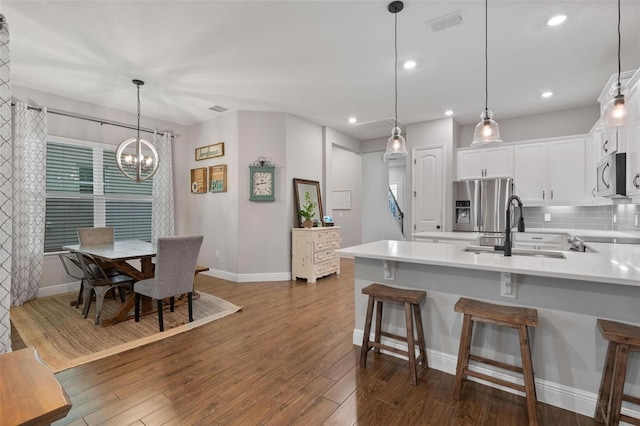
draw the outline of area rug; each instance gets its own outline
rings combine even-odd
[[[210,294],[200,292],[198,298],[193,301],[193,322],[188,323],[188,307],[186,303],[176,307],[174,312],[163,311],[165,332],[159,333],[157,313],[145,316],[137,323],[132,319],[108,327],[94,326],[95,314],[95,301],[91,306],[89,314],[85,320],[81,314],[82,307],[76,309],[69,304],[77,295],[72,293],[36,299],[21,306],[10,308],[10,319],[27,346],[34,346],[42,359],[54,373],[178,334],[237,312],[242,308]],[[101,318],[109,317],[120,305],[120,301],[105,298]]]

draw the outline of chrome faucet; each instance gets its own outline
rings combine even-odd
[[[506,219],[505,236],[504,245],[495,247],[496,250],[504,250],[504,256],[512,256],[512,250],[511,229],[512,227],[510,221],[511,217],[510,212],[511,206],[513,201],[516,199],[519,210],[520,215],[518,221],[518,232],[525,232],[525,226],[523,217],[522,210],[523,205],[520,198],[515,195],[511,195],[507,201],[506,214]]]

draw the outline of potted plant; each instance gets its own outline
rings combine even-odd
[[[312,220],[314,216],[314,211],[318,203],[312,201],[309,192],[305,192],[305,202],[299,212],[300,216],[304,218],[303,226],[306,228],[311,228],[313,224]]]

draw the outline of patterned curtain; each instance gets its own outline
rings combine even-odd
[[[152,242],[156,242],[159,237],[170,236],[174,236],[174,201],[173,184],[172,161],[172,138],[170,133],[165,132],[163,137],[154,133],[154,144],[158,152],[159,162],[158,170],[153,178],[152,201]]]
[[[41,279],[44,257],[44,237],[46,178],[46,147],[47,125],[46,108],[29,108],[26,103],[16,102],[13,117],[13,242],[12,269],[12,305],[17,306],[35,298]]]
[[[0,23],[0,353],[11,352],[11,336],[9,312],[11,301],[11,267],[12,263],[11,256],[12,247],[11,243],[12,227],[12,197],[11,136],[11,99],[9,45],[9,32],[7,23]],[[4,22],[4,18],[0,13],[0,22]]]

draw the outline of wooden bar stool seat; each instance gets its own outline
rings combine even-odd
[[[536,327],[538,324],[537,309],[516,307],[493,304],[461,297],[455,305],[454,311],[464,313],[454,388],[454,400],[460,400],[463,382],[470,376],[523,392],[526,396],[528,415],[530,425],[537,425],[536,396],[532,363],[527,327]],[[522,363],[522,367],[471,354],[470,350],[472,338],[473,322],[479,322],[518,329],[519,335]],[[469,369],[469,360],[495,366],[522,374],[524,378],[524,386],[487,375]]]
[[[366,367],[367,354],[372,347],[377,354],[382,349],[402,355],[407,356],[409,360],[411,379],[413,385],[417,385],[417,365],[421,363],[423,370],[428,367],[426,355],[425,342],[420,308],[419,304],[426,296],[426,291],[401,289],[379,284],[372,284],[362,289],[362,293],[369,296],[360,361],[361,367]],[[406,337],[381,330],[383,303],[404,305],[405,311],[407,335]],[[391,346],[381,343],[381,336],[407,343],[407,351],[401,350]],[[374,341],[370,341],[370,335],[373,316],[374,305],[376,305],[376,321]],[[417,359],[415,353],[414,319],[419,351]]]
[[[634,404],[640,405],[640,398],[623,394],[629,352],[640,352],[640,327],[636,326],[602,319],[598,319],[597,324],[603,337],[609,341],[607,353],[601,381],[595,415],[596,422],[608,425],[617,425],[621,421],[640,426],[640,419],[621,414],[622,401],[630,402]]]

